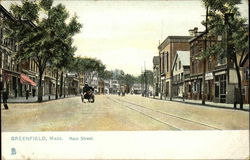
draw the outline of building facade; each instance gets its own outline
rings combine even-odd
[[[177,51],[177,53],[174,58],[173,65],[171,69],[173,74],[172,91],[173,89],[173,97],[185,97],[185,91],[186,93],[185,84],[185,79],[189,78],[190,74],[190,52],[188,51]]]
[[[159,95],[160,86],[159,88],[160,81],[160,68],[159,70],[160,64],[160,60],[159,56],[154,56],[153,59],[153,77],[154,75],[153,82],[153,96],[156,97],[154,96],[158,97]]]
[[[0,73],[2,84],[2,89],[3,89],[9,93],[9,96],[17,96],[18,81],[19,73],[19,69],[18,64],[14,61],[13,56],[16,51],[18,51],[18,47],[15,43],[15,37],[9,37],[8,34],[11,30],[6,21],[11,21],[15,22],[15,20],[9,12],[1,5],[0,6]]]
[[[68,95],[76,95],[80,93],[79,88],[80,90],[79,85],[79,78],[77,73],[67,73],[66,77],[66,81],[68,85],[67,87],[67,91]]]
[[[38,92],[38,88],[37,87],[39,80],[38,68],[34,60],[31,58],[18,62],[14,58],[15,53],[19,51],[19,47],[16,42],[16,38],[9,35],[11,31],[10,27],[8,25],[7,21],[11,21],[15,24],[16,20],[0,3],[0,76],[1,88],[8,92],[10,98],[11,97],[24,96],[28,95],[37,96]],[[56,85],[58,89],[57,92],[59,96],[71,94],[77,94],[79,91],[79,81],[77,76],[73,76],[64,71],[65,73],[58,71],[58,77],[57,74],[57,70],[54,69],[48,66],[47,65],[42,78],[43,95],[56,95]],[[36,27],[34,23],[27,21],[23,21],[31,27]]]
[[[109,89],[109,93],[112,94],[117,94],[119,89],[119,85],[118,80],[111,79],[110,82],[109,87],[110,85]]]
[[[243,102],[249,104],[249,81],[250,77],[249,68],[249,52],[248,52],[243,59],[241,63],[240,61],[240,67],[242,75],[242,86]]]
[[[171,99],[172,97],[172,78],[173,74],[171,71],[171,69],[173,65],[173,61],[177,51],[179,50],[184,51],[189,51],[190,47],[189,46],[188,40],[192,38],[191,36],[168,36],[158,47],[159,53],[160,65],[159,70],[160,68],[160,98],[163,99],[161,98],[167,99],[165,98]]]
[[[201,100],[203,96],[203,89],[205,92],[205,100],[218,103],[234,103],[237,96],[235,95],[238,83],[237,75],[236,72],[235,67],[229,56],[228,58],[225,53],[217,53],[214,55],[201,59],[200,58],[205,50],[208,49],[217,43],[224,43],[225,38],[221,38],[213,36],[209,36],[208,33],[195,31],[194,37],[189,41],[190,45],[190,77],[185,80],[186,95],[185,95],[187,99]],[[203,78],[205,83],[204,89],[203,86]],[[203,77],[203,74],[205,74],[205,80]]]

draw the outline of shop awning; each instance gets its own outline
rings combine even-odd
[[[29,84],[33,86],[36,86],[36,83],[33,81],[27,76],[23,74],[20,74],[20,83],[25,84]]]

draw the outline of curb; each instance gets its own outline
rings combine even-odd
[[[164,99],[155,98],[151,97],[145,97],[148,98],[156,100],[165,101],[176,102],[185,104],[189,104],[198,106],[203,107],[209,107],[214,108],[229,109],[234,110],[245,111],[250,112],[250,108],[248,109],[244,108],[244,105],[242,110],[241,108],[240,110],[239,106],[236,108],[225,106],[213,104],[208,104],[202,105],[201,103],[193,102],[184,101],[180,100],[172,99],[172,101],[171,101],[167,99],[166,100]]]
[[[41,101],[43,102],[38,102],[37,100],[33,101],[11,101],[13,102],[9,101],[8,100],[8,104],[15,104],[20,103],[21,104],[30,103],[28,104],[33,103],[41,103],[55,101],[64,99],[78,97],[78,94],[77,96],[65,97],[64,98],[52,99],[48,100],[48,99]]]

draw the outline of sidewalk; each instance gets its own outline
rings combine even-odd
[[[29,96],[27,100],[26,97],[19,97],[15,98],[13,97],[9,97],[8,102],[9,103],[37,103],[38,101],[38,100],[37,96],[33,97],[34,96]],[[51,101],[55,100],[64,99],[64,97],[65,96],[59,97],[58,95],[58,99],[55,99],[55,95],[50,95],[50,101],[49,99],[49,95],[45,95],[44,97],[43,95],[43,102]],[[69,95],[65,97],[66,98],[75,97],[75,95]]]
[[[219,103],[210,102],[206,101],[205,104],[205,105],[200,104],[202,103],[201,100],[196,100],[184,99],[184,102],[182,98],[172,98],[172,101],[175,102],[185,103],[187,104],[198,105],[202,107],[210,107],[219,108],[230,109],[234,109],[234,105],[233,104]],[[249,104],[243,104],[243,109],[244,111],[248,111],[250,110],[249,108]],[[152,98],[154,97],[148,97],[154,99],[161,100],[159,97]],[[163,99],[165,98],[161,99],[164,101],[171,101],[168,99]],[[240,106],[238,103],[237,105],[237,109],[238,111]]]

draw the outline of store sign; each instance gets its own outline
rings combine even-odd
[[[206,73],[205,76],[205,80],[209,80],[213,79],[213,74],[211,73]]]

